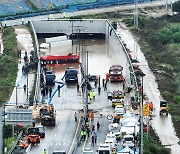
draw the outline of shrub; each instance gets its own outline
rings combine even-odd
[[[173,40],[178,43],[179,41],[180,43],[180,32],[175,32],[173,35]]]

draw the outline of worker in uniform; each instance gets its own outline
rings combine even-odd
[[[49,93],[49,97],[51,97],[52,92],[52,88],[50,86]]]
[[[91,139],[92,141],[92,146],[94,146],[94,137],[93,135]]]
[[[94,136],[94,141],[96,145],[97,142],[97,133],[95,131]]]
[[[84,142],[86,138],[86,134],[87,134],[85,130],[83,132],[83,136]]]
[[[92,94],[94,101],[95,99],[95,95],[96,95],[94,90],[93,92],[92,90]]]
[[[7,25],[7,21],[5,19],[4,24],[5,28]]]

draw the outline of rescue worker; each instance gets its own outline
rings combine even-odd
[[[57,88],[58,90],[58,97],[60,97],[60,86],[59,84]]]
[[[79,92],[79,84],[77,84],[77,92]]]
[[[92,94],[94,101],[95,99],[95,95],[96,95],[94,90],[93,92],[92,90]]]
[[[94,137],[93,135],[91,139],[92,141],[92,146],[94,146]]]
[[[95,120],[94,119],[94,113],[95,112],[91,111],[90,116],[91,117],[91,121]]]
[[[94,136],[94,141],[96,145],[97,142],[97,135],[95,131]]]
[[[83,140],[84,132],[85,131],[81,130],[81,140]]]
[[[102,82],[104,88],[105,83],[105,79],[103,77]]]
[[[90,130],[88,126],[87,130],[88,138],[90,135]]]
[[[104,87],[104,91],[107,91],[107,82],[106,80]]]
[[[97,80],[96,78],[94,85],[95,88],[97,88]]]
[[[92,125],[92,135],[95,131],[95,125]]]
[[[109,80],[109,73],[106,73],[106,82],[110,81]]]
[[[83,131],[83,137],[84,141],[85,141],[87,133],[85,132],[87,131]]]
[[[99,130],[100,126],[100,124],[98,120],[97,122],[97,130]]]
[[[93,98],[93,92],[91,90],[89,93],[90,100],[94,99]]]
[[[101,87],[99,85],[98,89],[98,93],[100,96],[101,91]]]
[[[75,111],[74,116],[76,122],[77,120],[77,113]]]
[[[50,86],[49,93],[49,97],[51,97],[52,92],[52,88]]]
[[[26,84],[24,84],[23,89],[24,87],[24,92],[26,92],[26,87],[27,89]]]

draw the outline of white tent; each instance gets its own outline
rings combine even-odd
[[[116,153],[119,154],[129,154],[127,153],[132,154],[136,154],[138,153],[132,150],[132,149],[127,146],[121,150]]]
[[[120,131],[123,135],[123,133],[129,134],[131,134],[135,133],[135,134],[139,133],[139,126],[136,124],[132,122],[130,122],[125,125],[121,127]]]
[[[138,118],[139,120],[138,116],[137,116],[130,114],[125,114],[123,118],[120,119],[120,125],[123,126],[131,122],[131,123],[135,123],[137,126],[138,122]]]

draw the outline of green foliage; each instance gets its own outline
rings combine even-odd
[[[5,140],[5,147],[7,147],[7,151],[9,151],[13,145],[16,140],[16,137],[11,137],[6,139]]]
[[[155,135],[154,133],[151,137],[150,135],[148,141],[146,139],[146,133],[144,136],[144,154],[170,154],[170,150],[168,149],[167,149],[160,144],[160,142],[159,142],[154,138],[157,138],[153,135]]]
[[[12,137],[12,125],[5,125],[3,128],[3,136],[4,134],[3,138],[7,138]]]
[[[173,3],[173,11],[176,12],[180,12],[180,1],[176,1],[178,2]]]
[[[14,28],[10,27],[6,28],[5,29],[3,35],[3,42],[4,48],[3,53],[4,54],[0,55],[0,86],[1,84],[0,93],[0,100],[3,102],[7,101],[9,98],[15,85],[15,82],[17,74],[17,57],[16,59],[17,44],[15,32]]]
[[[165,45],[166,44],[170,43],[175,42],[179,43],[180,41],[180,28],[178,27],[172,27],[168,25],[169,26],[166,26],[163,28],[159,30],[155,33],[156,38],[163,44]]]

